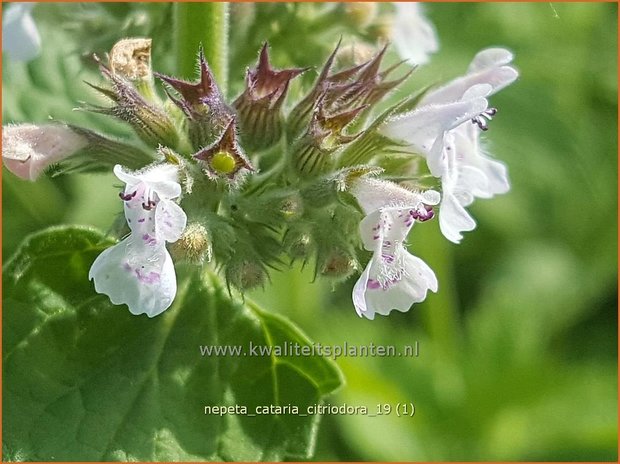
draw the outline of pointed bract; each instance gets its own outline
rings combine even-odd
[[[271,108],[279,107],[282,103],[291,80],[309,69],[307,68],[296,68],[277,70],[272,67],[269,60],[268,44],[266,42],[260,51],[259,58],[257,65],[254,69],[248,69],[246,76],[246,88],[244,92],[237,100],[244,98],[248,98],[254,101],[266,98],[269,102]],[[237,101],[234,105],[237,106]]]
[[[301,100],[291,112],[287,122],[287,133],[291,139],[303,133],[303,127],[312,121],[312,115],[317,106],[322,105],[324,111],[333,114],[351,111],[363,106],[369,108],[379,102],[383,97],[409,77],[413,69],[403,76],[391,81],[386,80],[387,76],[400,66],[402,62],[381,72],[380,69],[382,61],[387,49],[387,44],[376,55],[366,62],[334,74],[330,74],[332,65],[340,44],[340,42],[328,59],[309,94]]]
[[[254,168],[243,152],[237,141],[236,126],[235,120],[231,119],[217,141],[210,146],[199,151],[192,156],[203,163],[206,174],[213,178],[227,178],[233,180],[238,180],[238,178],[249,171],[254,171]]]
[[[325,110],[324,99],[320,99],[314,112],[306,134],[298,139],[291,150],[293,165],[296,170],[306,176],[315,175],[322,172],[334,162],[333,155],[344,146],[357,138],[361,134],[348,134],[344,133],[346,127],[356,119],[367,107],[366,105],[336,114],[327,114]]]
[[[175,126],[163,109],[153,103],[147,102],[130,81],[117,74],[104,64],[94,55],[94,59],[99,65],[100,70],[103,75],[112,85],[112,89],[105,89],[92,84],[88,84],[93,88],[112,100],[116,104],[110,108],[98,107],[94,106],[86,109],[95,112],[113,116],[130,124],[138,136],[151,147],[156,148],[160,145],[176,147],[179,139]]]
[[[191,82],[157,73],[155,75],[175,90],[183,99],[180,108],[189,112],[187,115],[191,117],[193,111],[200,113],[203,109],[203,105],[209,106],[213,104],[222,102],[222,96],[211,71],[205,59],[202,47],[199,52],[199,80],[195,82]]]
[[[205,58],[203,49],[200,47],[198,60],[199,74],[199,80],[191,82],[157,73],[154,74],[175,92],[176,96],[167,90],[168,96],[183,112],[188,119],[188,129],[190,141],[195,149],[212,144],[234,115],[234,111],[226,104]]]
[[[265,42],[261,50],[256,67],[247,71],[246,76],[246,87],[243,93],[234,101],[233,105],[237,111],[243,146],[252,151],[260,151],[271,147],[282,137],[283,125],[281,109],[291,80],[308,69],[297,68],[278,70],[273,69],[269,61],[268,46]]]

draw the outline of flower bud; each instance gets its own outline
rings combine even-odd
[[[303,213],[304,207],[303,202],[301,196],[297,193],[292,193],[294,194],[284,196],[281,201],[277,203],[279,213],[284,219],[288,221],[292,221],[299,218]]]
[[[342,248],[334,248],[327,252],[324,256],[320,256],[317,264],[320,275],[339,281],[344,280],[353,274],[358,268],[358,263],[354,255],[349,250]]]
[[[130,81],[113,71],[102,63],[95,57],[99,64],[101,72],[112,83],[112,89],[106,89],[92,84],[88,84],[94,89],[101,93],[116,104],[112,108],[106,108],[97,106],[89,107],[90,111],[113,116],[130,124],[136,133],[145,143],[154,148],[162,145],[175,148],[179,141],[179,136],[171,119],[158,105],[147,102]]]
[[[228,283],[242,291],[249,290],[264,285],[267,277],[267,273],[263,266],[260,262],[252,260],[234,260],[228,264],[225,274]]]
[[[23,179],[34,181],[44,170],[54,163],[59,162],[85,148],[88,144],[88,139],[74,132],[69,126],[56,124],[38,126],[30,124],[4,126],[2,132],[2,156],[4,166],[14,174]]]
[[[304,129],[308,124],[312,125],[316,108],[321,106],[323,113],[332,115],[343,114],[356,111],[363,107],[370,108],[378,102],[389,92],[401,83],[411,74],[412,70],[400,78],[390,81],[386,81],[387,77],[403,63],[398,63],[384,71],[380,71],[381,63],[388,47],[385,47],[371,59],[364,63],[357,65],[334,74],[330,74],[331,68],[340,49],[340,42],[326,62],[313,88],[308,95],[297,104],[290,113],[287,123],[287,136],[292,140],[304,133]]]
[[[173,257],[177,260],[185,260],[194,264],[202,264],[206,261],[210,261],[212,256],[212,247],[209,235],[207,229],[202,225],[197,223],[193,223],[188,225],[179,240],[170,245],[170,251]]]
[[[321,100],[315,110],[307,133],[296,142],[292,149],[292,164],[296,171],[306,176],[319,174],[330,168],[333,162],[332,154],[345,145],[354,140],[359,134],[353,135],[343,134],[343,130],[367,107],[365,106],[333,115],[326,115],[324,107],[324,100]]]
[[[199,66],[200,74],[199,81],[193,83],[183,80],[155,73],[156,76],[171,87],[179,97],[178,98],[167,92],[169,97],[182,111],[188,119],[188,129],[190,141],[196,150],[214,143],[217,138],[227,126],[234,116],[234,112],[225,102],[205,58],[202,47],[199,52]]]
[[[237,141],[236,137],[235,120],[231,119],[217,141],[210,146],[199,151],[192,156],[196,159],[202,161],[206,174],[213,179],[222,178],[227,178],[231,180],[238,180],[246,171],[254,171],[253,167],[242,151]]]
[[[305,128],[312,118],[313,112],[320,97],[331,89],[335,89],[350,81],[363,65],[356,66],[336,73],[331,73],[332,68],[337,54],[340,48],[340,41],[333,52],[328,58],[315,82],[312,89],[291,111],[287,119],[287,136],[290,142],[303,133]]]
[[[72,166],[66,170],[91,172],[117,164],[122,164],[131,168],[141,167],[153,161],[153,157],[137,148],[120,142],[108,139],[89,130],[62,124],[48,124],[40,126],[29,124],[3,126],[3,132],[2,153],[3,163],[9,171],[24,179],[34,181],[49,167],[60,162],[68,163]]]
[[[314,248],[314,243],[312,239],[310,227],[303,224],[296,224],[287,230],[283,239],[283,246],[287,253],[292,259],[307,258],[311,253]]]
[[[261,151],[274,145],[282,135],[283,125],[281,109],[291,80],[306,70],[298,68],[279,70],[274,70],[269,63],[268,46],[266,42],[261,50],[257,66],[253,69],[248,69],[246,76],[246,88],[233,104],[237,111],[242,137],[243,146],[252,151]]]

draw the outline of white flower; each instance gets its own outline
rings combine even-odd
[[[29,61],[35,58],[39,55],[41,48],[41,39],[37,28],[31,14],[31,10],[35,5],[35,3],[27,3],[17,2],[8,4],[5,11],[2,22],[2,49],[5,54],[15,61]]]
[[[459,243],[462,238],[461,232],[474,230],[476,224],[474,220],[464,208],[474,202],[474,197],[483,198],[490,198],[497,194],[506,193],[510,188],[507,171],[505,165],[484,155],[479,148],[479,130],[474,124],[464,124],[447,133],[443,141],[444,145],[443,151],[447,165],[441,175],[443,196],[439,217],[440,229],[446,238],[455,243]]]
[[[490,90],[489,86],[480,84],[473,87],[457,100],[440,103],[425,104],[421,102],[418,107],[410,112],[391,117],[378,129],[381,134],[408,145],[409,150],[425,157],[431,173],[436,177],[440,177],[445,167],[447,161],[443,152],[445,134],[464,123],[468,123],[488,108],[488,102],[485,97]]]
[[[435,275],[425,262],[409,253],[404,246],[404,242],[415,221],[424,221],[433,217],[433,212],[429,205],[436,205],[439,201],[439,194],[433,190],[419,193],[409,191],[389,182],[366,178],[362,178],[353,185],[351,191],[367,215],[360,224],[361,237],[365,248],[373,252],[373,256],[354,287],[353,300],[358,315],[374,320],[375,314],[387,315],[394,309],[405,312],[409,310],[412,304],[424,300],[429,289],[436,293],[438,285]]]
[[[416,65],[421,65],[426,63],[430,60],[430,55],[438,51],[439,45],[436,32],[434,26],[424,15],[420,3],[414,2],[394,2],[395,10],[395,19],[392,37],[398,53],[404,59],[409,60]]]
[[[470,205],[474,200],[474,192],[486,190],[487,180],[483,172],[476,168],[458,163],[456,157],[456,148],[454,142],[454,137],[453,133],[447,133],[444,140],[446,157],[446,166],[441,175],[443,197],[440,208],[439,221],[442,234],[449,240],[458,244],[462,238],[461,232],[473,230],[476,226],[474,219],[470,216],[465,207]]]
[[[166,242],[174,242],[179,239],[185,228],[187,218],[182,209],[172,200],[180,196],[181,188],[177,180],[178,175],[177,168],[168,164],[163,164],[138,173],[129,173],[117,164],[114,169],[116,176],[127,185],[120,197],[124,200],[125,216],[132,233],[121,242],[107,249],[98,256],[89,271],[89,279],[94,281],[96,292],[108,295],[112,304],[127,304],[131,313],[138,315],[144,313],[150,317],[154,317],[170,307],[176,294],[177,288],[175,271],[171,257],[166,248]]]
[[[496,93],[512,83],[518,78],[518,72],[510,64],[514,58],[513,54],[508,50],[500,48],[489,48],[481,51],[474,57],[465,75],[456,78],[443,86],[428,92],[421,100],[420,105],[438,104],[456,101],[462,98],[469,89],[479,84],[490,85],[488,96]]]
[[[9,171],[23,179],[34,181],[47,167],[72,155],[88,145],[87,138],[79,135],[66,125],[54,124],[37,126],[31,124],[5,125],[2,130],[2,152],[3,164]]]
[[[497,48],[480,51],[471,63],[467,73],[444,86],[429,92],[423,97],[415,110],[388,119],[380,129],[382,134],[407,144],[410,150],[425,157],[432,176],[441,178],[443,195],[440,211],[440,227],[445,237],[458,244],[462,237],[461,232],[473,230],[476,224],[464,208],[472,203],[475,197],[488,198],[508,191],[510,187],[506,167],[501,163],[485,155],[480,147],[479,132],[487,129],[487,123],[498,110],[489,107],[487,98],[516,80],[518,73],[510,64],[513,57],[509,51]]]
[[[453,144],[455,160],[460,166],[466,166],[480,170],[486,179],[484,186],[479,186],[471,192],[475,197],[482,198],[490,198],[498,194],[503,194],[509,191],[510,185],[506,166],[502,163],[487,156],[481,147],[480,140],[480,129],[474,124],[464,124],[451,131],[452,140],[448,140]]]

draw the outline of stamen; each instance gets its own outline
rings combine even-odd
[[[420,206],[417,210],[411,210],[410,213],[411,217],[421,222],[423,222],[432,219],[434,216],[434,212],[432,207],[424,204]]]
[[[482,131],[488,130],[488,126],[487,121],[491,121],[498,111],[497,108],[489,108],[483,112],[479,115],[471,119],[472,123],[477,125]]]
[[[142,205],[143,209],[148,211],[152,210],[152,208],[156,206],[156,202],[152,200],[148,200],[148,203],[144,203],[143,201]]]
[[[471,119],[472,123],[477,125],[482,131],[486,131],[488,130],[487,123],[481,116],[477,116]]]
[[[137,191],[135,191],[129,194],[124,194],[123,192],[119,192],[119,197],[124,201],[129,201],[135,197],[137,193]]]
[[[145,188],[145,190],[142,197],[145,201],[141,204],[143,209],[148,211],[153,210],[151,209],[157,205],[156,201],[154,201],[153,196],[154,192],[152,192],[150,188]]]

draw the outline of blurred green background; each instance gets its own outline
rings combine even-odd
[[[419,358],[339,358],[348,384],[330,400],[331,404],[374,405],[413,402],[417,409],[415,417],[324,416],[317,443],[316,460],[617,460],[617,4],[609,3],[426,4],[426,12],[437,28],[442,49],[398,91],[392,100],[430,83],[449,79],[463,72],[477,51],[487,46],[504,45],[515,52],[520,81],[491,99],[500,111],[487,136],[490,151],[508,164],[513,188],[506,196],[479,201],[470,209],[479,224],[457,247],[440,237],[437,221],[416,227],[410,237],[411,251],[426,260],[438,276],[441,290],[405,314],[397,313],[371,321],[357,318],[350,299],[354,278],[342,285],[312,280],[311,271],[295,269],[272,275],[272,285],[250,296],[269,309],[287,315],[315,341],[324,344],[381,344],[399,347],[419,341]],[[148,34],[154,38],[154,68],[173,73],[169,4],[40,4],[34,12],[43,40],[43,55],[28,64],[3,61],[3,122],[43,122],[52,118],[122,135],[126,129],[101,117],[71,110],[82,100],[94,101],[82,80],[98,81],[87,52],[108,50],[119,37]],[[374,43],[378,29],[389,30],[389,5],[382,5],[379,21],[361,28],[342,5],[235,4],[231,17],[230,95],[242,88],[244,68],[254,60],[261,42],[270,39],[276,65],[315,65],[323,61],[341,34],[346,43]],[[3,171],[3,256],[8,259],[24,236],[51,224],[76,223],[108,229],[120,209],[112,175],[56,177],[29,184]]]

